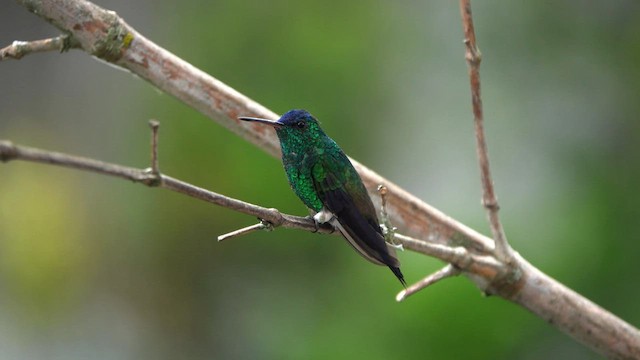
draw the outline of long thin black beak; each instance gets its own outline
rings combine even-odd
[[[245,121],[257,122],[269,125],[276,127],[279,127],[283,125],[283,124],[277,121],[270,120],[261,118],[249,117],[240,117],[237,119]]]

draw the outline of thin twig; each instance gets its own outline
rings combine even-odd
[[[410,296],[441,280],[458,275],[462,272],[459,269],[450,264],[448,264],[439,270],[429,275],[418,282],[414,284],[399,292],[396,297],[396,301],[400,302],[403,301]]]
[[[263,207],[206,190],[166,175],[160,174],[158,178],[145,169],[138,169],[77,156],[13,144],[9,141],[0,141],[0,161],[7,162],[11,160],[21,160],[54,165],[78,169],[121,178],[152,187],[156,186],[167,189],[201,200],[205,201],[265,220],[276,226],[282,226],[288,228],[325,233],[332,233],[334,230],[332,226],[327,224],[321,224],[318,228],[314,221],[308,218],[279,213],[277,209]]]
[[[250,226],[233,231],[222,235],[218,236],[217,241],[219,242],[230,239],[236,237],[244,235],[260,230],[265,230],[270,231],[273,229],[273,225],[265,220],[261,220],[261,222]]]
[[[377,188],[379,194],[381,199],[381,209],[380,213],[381,217],[381,228],[383,232],[385,240],[392,245],[398,249],[402,251],[404,250],[401,244],[396,244],[394,241],[395,234],[397,227],[393,226],[390,218],[387,212],[387,202],[388,188],[384,185],[380,184]]]
[[[78,48],[80,44],[68,35],[61,35],[57,37],[32,41],[15,41],[10,45],[4,48],[0,49],[0,61],[11,59],[20,59],[24,56],[33,53],[55,51],[64,52],[72,48]]]
[[[461,246],[455,247],[450,247],[443,245],[413,238],[405,235],[396,233],[394,239],[400,242],[404,248],[430,256],[437,258],[445,262],[453,264],[461,270],[467,272],[480,276],[484,279],[483,284],[477,284],[484,292],[493,292],[487,287],[491,282],[504,276],[505,270],[503,264],[490,255],[481,255],[470,252],[465,248]]]
[[[489,163],[488,152],[484,132],[482,103],[480,89],[480,78],[479,69],[481,61],[481,54],[476,43],[476,39],[471,10],[470,0],[460,0],[460,10],[462,19],[466,49],[466,53],[465,57],[468,65],[472,98],[472,102],[477,146],[476,148],[480,169],[483,192],[483,198],[482,202],[487,211],[491,230],[495,244],[496,257],[500,260],[506,263],[510,263],[513,257],[512,250],[507,241],[506,236],[498,215],[499,207],[493,186]]]
[[[160,123],[156,120],[150,120],[149,125],[152,131],[151,144],[151,172],[156,175],[160,174],[159,170],[158,151],[158,134]]]

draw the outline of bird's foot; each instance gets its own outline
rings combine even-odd
[[[315,230],[311,232],[313,233],[317,233],[318,232],[320,228],[320,224],[313,215],[309,215],[305,217],[308,219],[313,220],[315,228]]]
[[[334,216],[334,214],[329,211],[325,209],[322,209],[322,210],[314,215],[313,218],[317,223],[323,224],[329,222]]]
[[[331,222],[332,219],[334,219],[334,214],[328,211],[323,209],[323,210],[319,212],[312,216],[312,215],[307,216],[307,218],[314,220],[315,230],[312,232],[315,233],[319,231],[321,225],[326,223]],[[333,231],[331,232],[332,234],[334,230],[335,232],[335,227],[333,227]]]
[[[395,242],[394,240],[395,238],[395,233],[397,229],[398,228],[394,227],[389,228],[386,224],[382,223],[384,224],[380,224],[381,229],[383,233],[383,235],[387,244],[397,250],[404,251],[403,245]]]

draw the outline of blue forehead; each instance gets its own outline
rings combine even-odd
[[[316,121],[311,114],[305,110],[299,109],[295,109],[289,111],[283,115],[278,121],[284,125],[294,124],[300,121]]]

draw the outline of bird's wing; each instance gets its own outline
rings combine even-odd
[[[359,176],[345,155],[341,154],[344,158],[335,158],[338,154],[333,157],[323,157],[314,164],[311,175],[318,195],[326,208],[336,216],[337,227],[357,252],[373,263],[398,268],[399,264],[393,248],[387,246],[379,226],[373,205]]]

